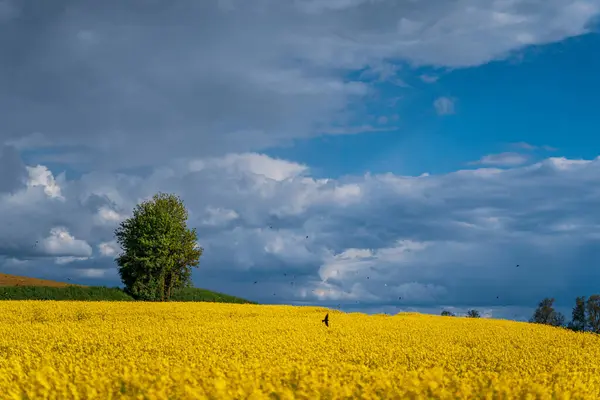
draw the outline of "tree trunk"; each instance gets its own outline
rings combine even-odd
[[[169,300],[172,294],[172,289],[174,280],[173,279],[173,273],[172,271],[168,273],[167,280],[167,284],[166,289],[167,291],[166,296],[167,300]]]
[[[161,301],[164,302],[165,298],[165,278],[164,274],[161,274],[161,285],[160,289],[161,293]]]

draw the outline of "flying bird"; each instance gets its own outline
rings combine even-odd
[[[325,324],[328,328],[329,324],[328,326],[329,319],[328,312],[325,317],[322,321],[324,324],[325,322]]]

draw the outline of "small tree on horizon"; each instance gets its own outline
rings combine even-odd
[[[592,332],[596,333],[600,333],[600,295],[595,294],[590,296],[587,300],[586,306],[587,316],[587,324]]]
[[[446,310],[444,310],[441,312],[441,316],[450,316],[454,317],[456,315],[450,311]]]
[[[572,321],[569,323],[568,328],[574,331],[585,331],[587,321],[586,320],[586,296],[576,297],[576,303],[572,311]]]
[[[468,311],[466,317],[471,318],[480,318],[480,314],[478,310],[472,309]]]
[[[191,286],[191,268],[198,266],[203,250],[197,244],[197,234],[195,229],[188,229],[186,223],[188,213],[181,199],[173,194],[158,193],[151,199],[138,204],[133,212],[133,216],[123,221],[115,231],[116,238],[123,251],[116,259],[120,275],[126,291],[137,299],[151,301],[165,301],[171,297],[173,290]]]
[[[563,314],[555,310],[553,306],[555,299],[553,298],[544,298],[538,305],[538,306],[529,322],[549,325],[554,326],[564,326],[565,318]]]

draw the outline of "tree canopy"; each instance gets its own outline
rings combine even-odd
[[[594,294],[589,297],[586,304],[587,318],[587,325],[592,332],[596,333],[600,333],[600,295]],[[585,319],[585,315],[583,318]]]
[[[569,323],[568,328],[577,331],[584,331],[586,327],[586,299],[583,295],[582,297],[576,297],[576,303],[572,311],[572,321]]]
[[[203,249],[198,246],[196,229],[187,229],[188,213],[181,199],[173,194],[158,193],[151,199],[138,204],[134,210],[132,217],[122,222],[115,231],[116,238],[123,251],[116,259],[120,275],[126,291],[136,298],[149,301],[165,301],[171,297],[173,290],[191,286],[191,268],[198,266]]]
[[[550,325],[555,326],[563,326],[565,321],[564,315],[557,311],[553,307],[555,299],[553,298],[545,298],[539,303],[537,308],[534,313],[530,321],[531,322]]]

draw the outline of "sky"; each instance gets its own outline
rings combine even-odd
[[[600,179],[598,94],[600,90],[600,0],[404,0],[252,0],[56,1],[0,0],[0,265],[0,272],[97,285],[120,286],[114,258],[120,253],[113,231],[139,203],[160,191],[178,194],[185,202],[204,253],[193,276],[194,285],[270,304],[319,305],[369,313],[413,311],[438,314],[444,309],[463,314],[472,307],[493,318],[528,320],[540,299],[552,296],[568,320],[575,297],[600,292]]]

